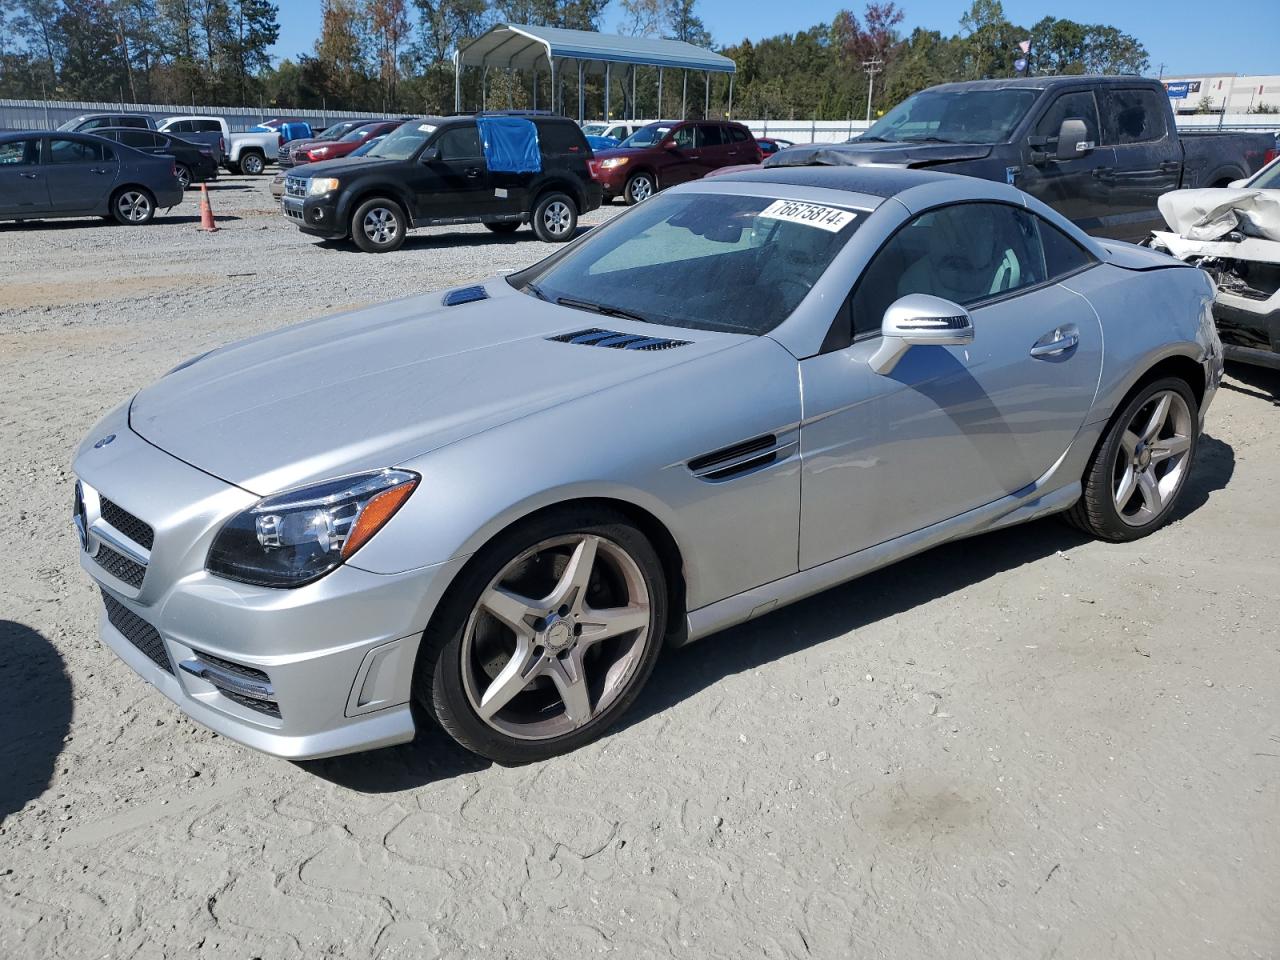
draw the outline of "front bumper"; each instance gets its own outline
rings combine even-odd
[[[129,431],[123,408],[108,416],[89,438],[114,437],[108,446],[82,445],[73,467],[83,492],[81,566],[101,590],[100,633],[103,642],[191,718],[229,738],[270,754],[296,759],[328,756],[409,741],[415,734],[410,707],[413,667],[421,635],[440,596],[463,561],[456,560],[392,575],[374,574],[348,564],[312,584],[292,590],[249,586],[209,575],[202,567],[209,544],[227,518],[257,498],[165,454]],[[152,533],[120,518],[123,514],[146,524]]]
[[[338,214],[337,207],[330,197],[304,198],[286,196],[282,196],[281,211],[286,218],[305,233],[330,239],[340,239],[347,236],[347,231]]]

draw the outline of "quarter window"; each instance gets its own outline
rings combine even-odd
[[[1043,250],[1047,276],[1051,281],[1077,272],[1095,263],[1095,258],[1064,233],[1043,219],[1035,217]]]
[[[38,140],[31,139],[5,142],[0,144],[0,166],[36,164],[38,154]]]
[[[1043,251],[1033,215],[1005,204],[962,203],[925,212],[900,229],[880,250],[861,276],[851,301],[852,332],[855,337],[878,332],[885,310],[900,297],[916,293],[931,294],[967,306],[1000,297],[1046,280]]]

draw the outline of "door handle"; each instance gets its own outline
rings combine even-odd
[[[1092,170],[1091,174],[1094,178],[1101,179],[1109,178],[1114,172],[1114,168],[1110,167],[1097,167]]]
[[[1049,334],[1030,349],[1030,356],[1034,358],[1047,358],[1060,356],[1077,347],[1079,342],[1079,333],[1073,329],[1058,329]]]
[[[468,178],[473,178],[478,177],[480,172],[478,168],[472,167],[474,168],[467,168],[465,172]]]
[[[1159,169],[1163,172],[1170,172],[1178,170],[1181,165],[1179,161],[1173,160],[1169,160],[1159,163]]]
[[[95,168],[90,168],[90,172],[96,174],[104,174],[108,172],[105,168],[93,167]]]
[[[20,172],[19,176],[24,178],[33,180],[38,179],[39,175],[38,173],[30,172]]]

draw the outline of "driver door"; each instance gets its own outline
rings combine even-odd
[[[1101,365],[1101,328],[1087,300],[1052,281],[1064,261],[1088,267],[1088,255],[1062,234],[1024,210],[1001,204],[968,203],[927,210],[900,229],[864,270],[839,318],[852,343],[801,362],[804,410],[801,439],[804,472],[799,563],[805,569],[936,524],[1020,491],[1046,474],[1068,448],[1091,410]],[[880,345],[879,324],[887,306],[908,293],[930,293],[968,307],[976,335],[969,345],[912,347],[887,376],[876,374],[867,363]],[[1053,356],[1032,356],[1033,348],[1065,334],[1075,339],[1072,346]],[[1040,228],[1053,231],[1049,244],[1069,243],[1076,256],[1047,255]]]
[[[420,174],[416,179],[415,191],[418,209],[414,220],[461,221],[483,215],[498,212],[492,178],[487,168],[477,127],[473,123],[443,130],[425,152],[419,162]],[[433,146],[439,154],[430,160]]]
[[[1051,102],[1033,127],[1033,141],[1024,146],[1023,165],[1012,180],[1014,184],[1059,212],[1088,232],[1095,233],[1100,231],[1108,211],[1108,186],[1103,177],[1114,164],[1114,150],[1101,147],[1098,109],[1093,90],[1066,91]],[[1061,124],[1066,119],[1079,119],[1085,123],[1087,140],[1095,146],[1081,157],[1060,161],[1055,158]]]
[[[695,124],[687,123],[675,128],[669,135],[669,139],[674,142],[674,149],[664,149],[665,161],[659,172],[661,186],[665,188],[701,178],[706,171],[702,164],[702,152],[697,140]]]

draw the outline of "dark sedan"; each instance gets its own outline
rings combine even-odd
[[[19,220],[93,216],[107,216],[126,226],[150,223],[157,208],[169,208],[181,202],[183,192],[177,179],[176,162],[171,156],[156,157],[93,135],[39,131],[0,133],[0,220]]]
[[[177,179],[184,190],[194,183],[217,180],[218,163],[212,147],[192,142],[168,133],[128,128],[107,128],[93,131],[95,136],[101,136],[148,154],[159,156],[165,155],[173,157],[176,162]]]

